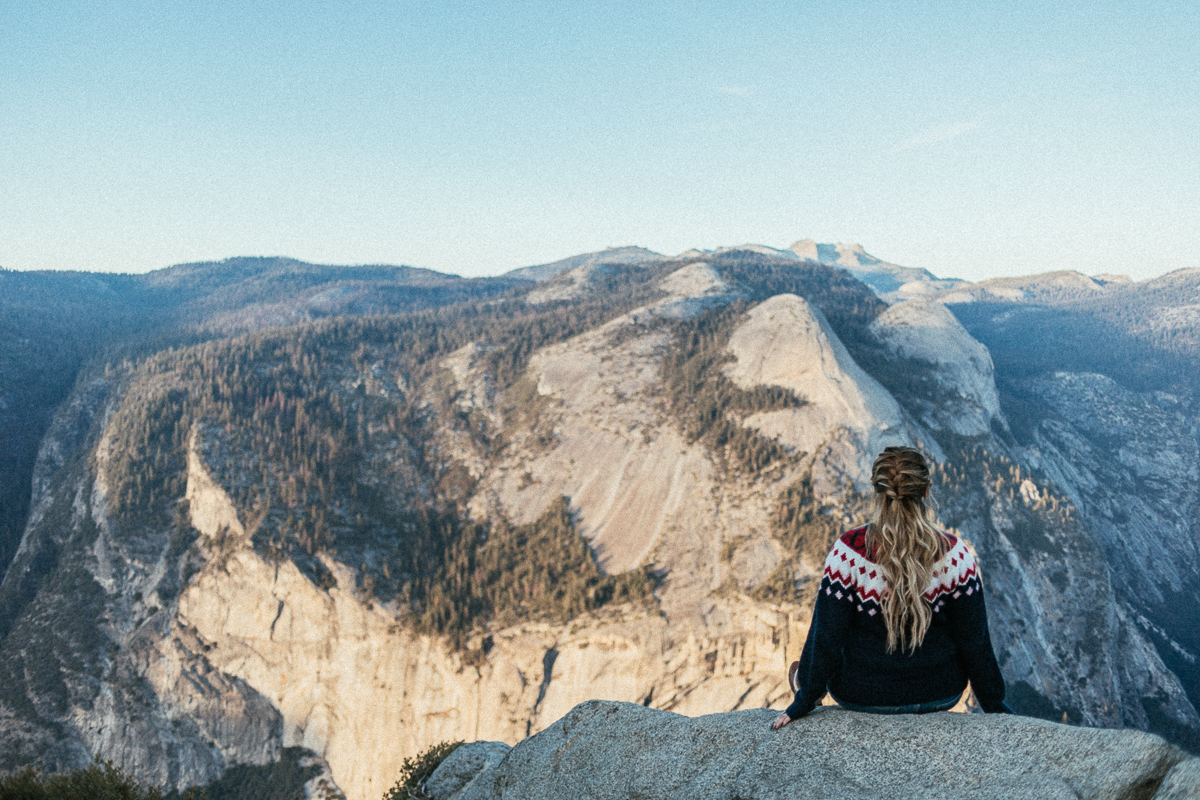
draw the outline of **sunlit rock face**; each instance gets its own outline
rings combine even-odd
[[[7,608],[25,608],[4,640],[3,739],[18,764],[39,763],[50,769],[72,769],[97,758],[110,761],[148,783],[176,788],[212,781],[234,764],[266,765],[279,759],[282,736],[280,713],[270,701],[241,679],[216,668],[204,656],[204,642],[176,616],[173,601],[187,560],[180,541],[161,529],[131,525],[111,512],[111,467],[115,430],[106,423],[117,413],[119,393],[111,381],[96,381],[60,410],[41,453],[40,466],[47,477],[35,487],[34,509],[20,549],[1,590]],[[223,526],[236,521],[223,491],[204,476],[188,483],[200,526]],[[78,457],[81,446],[92,458]],[[58,568],[46,576],[48,563]]]
[[[589,699],[624,701],[691,716],[787,703],[786,669],[804,644],[817,572],[826,541],[805,541],[865,521],[871,461],[888,444],[917,445],[933,459],[941,520],[973,543],[986,578],[992,634],[1014,704],[1026,713],[1092,726],[1152,728],[1188,744],[1200,725],[1181,676],[1193,649],[1152,613],[1188,591],[1188,504],[1171,505],[1146,487],[1165,485],[1184,497],[1195,474],[1186,413],[1159,396],[1153,409],[1097,376],[1049,376],[1037,389],[1057,409],[1032,446],[1011,444],[988,351],[942,306],[918,299],[883,305],[863,287],[807,257],[744,247],[674,259],[626,251],[620,264],[592,257],[545,272],[515,313],[533,313],[529,327],[559,325],[571,333],[534,341],[506,379],[495,366],[509,343],[489,328],[436,349],[425,373],[395,355],[408,318],[325,353],[312,344],[345,322],[273,334],[237,367],[260,377],[295,370],[252,408],[256,415],[326,390],[324,404],[307,407],[312,442],[335,442],[357,470],[321,505],[333,532],[288,551],[279,543],[309,522],[315,501],[287,505],[288,478],[317,471],[279,444],[287,430],[270,428],[261,445],[239,445],[237,415],[195,411],[156,446],[144,434],[176,397],[236,382],[232,369],[205,383],[172,362],[144,372],[127,365],[77,389],[42,444],[28,526],[0,592],[10,630],[0,646],[0,753],[11,760],[66,769],[98,753],[149,781],[177,787],[209,782],[234,764],[270,764],[284,747],[307,747],[351,800],[375,800],[392,784],[404,759],[444,739],[523,741]],[[410,534],[408,508],[446,495],[447,476],[457,476],[454,513],[489,537],[494,523],[529,525],[566,496],[574,528],[606,577],[652,568],[658,577],[651,603],[604,603],[570,618],[479,617],[459,643],[420,621],[401,591],[373,592],[403,569],[389,553]],[[791,399],[768,410],[714,404],[714,415],[774,454],[765,467],[739,462],[702,434],[665,370],[688,334],[708,343],[704,370],[686,376],[713,397],[781,390]],[[148,466],[177,477],[168,492],[129,505],[128,442]],[[763,289],[752,276],[771,273],[777,287],[802,268],[831,285]],[[628,304],[595,293],[616,275],[641,294]],[[311,421],[341,408],[356,429],[339,441],[335,425]],[[1139,526],[1126,536],[1116,513],[1137,497]],[[156,416],[137,414],[144,399],[166,398]],[[1163,634],[1178,646],[1178,664],[1161,656]],[[788,524],[809,511],[815,524],[798,535]],[[263,480],[263,464],[279,464],[283,482]],[[1166,557],[1177,566],[1160,582],[1153,565]],[[1112,511],[1107,528],[1079,508]],[[570,329],[576,311],[596,323]],[[1129,603],[1129,593],[1143,589],[1147,604]],[[197,350],[233,359],[242,350]],[[1117,480],[1133,470],[1142,483]]]
[[[353,573],[335,562],[329,563],[340,585],[322,591],[289,563],[271,564],[248,548],[240,547],[202,569],[177,604],[179,626],[194,631],[209,663],[221,674],[236,676],[272,702],[282,716],[283,746],[302,746],[324,756],[339,787],[351,798],[377,798],[392,784],[405,757],[441,740],[490,739],[515,742],[553,722],[577,703],[596,697],[639,700],[697,715],[715,704],[751,707],[780,702],[787,697],[784,660],[798,647],[805,628],[785,612],[734,605],[722,614],[725,631],[674,625],[669,620],[628,610],[600,619],[582,619],[568,627],[530,625],[496,631],[487,662],[470,666],[436,638],[416,635],[398,626],[386,607],[364,603],[340,586],[354,586]],[[206,475],[194,473],[196,507],[222,517],[235,511]]]
[[[861,492],[868,488],[873,456],[889,445],[912,445],[898,403],[882,386],[859,367],[831,329],[823,314],[796,295],[777,295],[750,309],[745,322],[730,336],[729,349],[736,359],[724,372],[739,386],[775,385],[791,389],[807,402],[800,408],[758,414],[748,418],[746,423],[798,450],[812,455],[822,464],[843,473]]]
[[[940,279],[925,269],[904,267],[884,261],[869,254],[858,244],[819,244],[809,238],[796,242],[788,249],[801,259],[833,266],[845,270],[869,287],[886,302],[891,303],[938,294],[955,288],[965,282],[955,279]]]
[[[660,354],[669,344],[669,334],[659,329],[612,345],[613,338],[646,318],[693,316],[715,297],[720,298],[726,286],[708,264],[696,263],[670,273],[660,284],[667,296],[650,306],[630,312],[589,333],[539,351],[530,361],[529,373],[538,394],[550,407],[553,444],[539,447],[528,434],[509,456],[479,469],[483,480],[472,506],[484,517],[489,505],[499,506],[513,520],[526,523],[538,517],[555,497],[569,496],[582,533],[589,541],[603,570],[622,573],[647,561],[658,547],[696,554],[703,549],[702,543],[723,537],[713,495],[718,485],[704,447],[686,442],[677,429],[663,420],[657,394]],[[708,574],[706,584],[717,578]]]

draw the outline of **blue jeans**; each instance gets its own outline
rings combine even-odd
[[[952,708],[959,702],[961,695],[957,695],[942,700],[898,706],[863,706],[841,700],[830,693],[840,707],[852,711],[877,714],[922,714],[934,712],[946,711]]]

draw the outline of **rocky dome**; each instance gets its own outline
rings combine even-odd
[[[750,309],[745,320],[733,333],[727,346],[735,360],[725,367],[725,373],[737,386],[748,389],[761,385],[789,388],[807,402],[799,408],[761,413],[748,417],[746,423],[802,452],[813,453],[829,450],[829,455],[864,491],[867,485],[872,457],[885,446],[911,444],[898,403],[880,384],[857,365],[820,311],[795,294],[779,294]]]
[[[894,352],[932,365],[939,388],[946,393],[946,402],[922,415],[925,423],[936,430],[949,430],[960,435],[972,436],[986,434],[991,428],[992,420],[1001,418],[1000,400],[995,383],[993,361],[986,347],[971,336],[950,311],[937,301],[923,298],[897,302],[879,316],[871,326],[872,332]]]

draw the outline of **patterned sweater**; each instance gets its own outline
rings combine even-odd
[[[787,712],[794,720],[810,712],[828,690],[838,699],[863,706],[896,706],[938,701],[961,693],[970,681],[979,704],[987,712],[1003,712],[1004,684],[991,644],[979,568],[966,545],[947,533],[948,551],[936,565],[924,598],[933,607],[933,619],[923,642],[912,655],[899,649],[889,654],[886,649],[887,633],[880,606],[886,584],[882,569],[867,556],[866,526],[848,531],[835,542],[826,559],[808,636],[802,653],[797,679],[800,688]]]

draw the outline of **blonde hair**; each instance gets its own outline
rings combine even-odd
[[[875,513],[867,534],[868,554],[880,567],[888,584],[882,598],[882,611],[887,630],[887,651],[906,650],[912,654],[922,643],[932,620],[932,610],[923,595],[929,585],[934,567],[948,549],[946,538],[930,519],[931,514],[925,499],[931,483],[927,463],[919,451],[906,447],[888,447],[877,457],[872,470],[872,485],[875,491]]]

